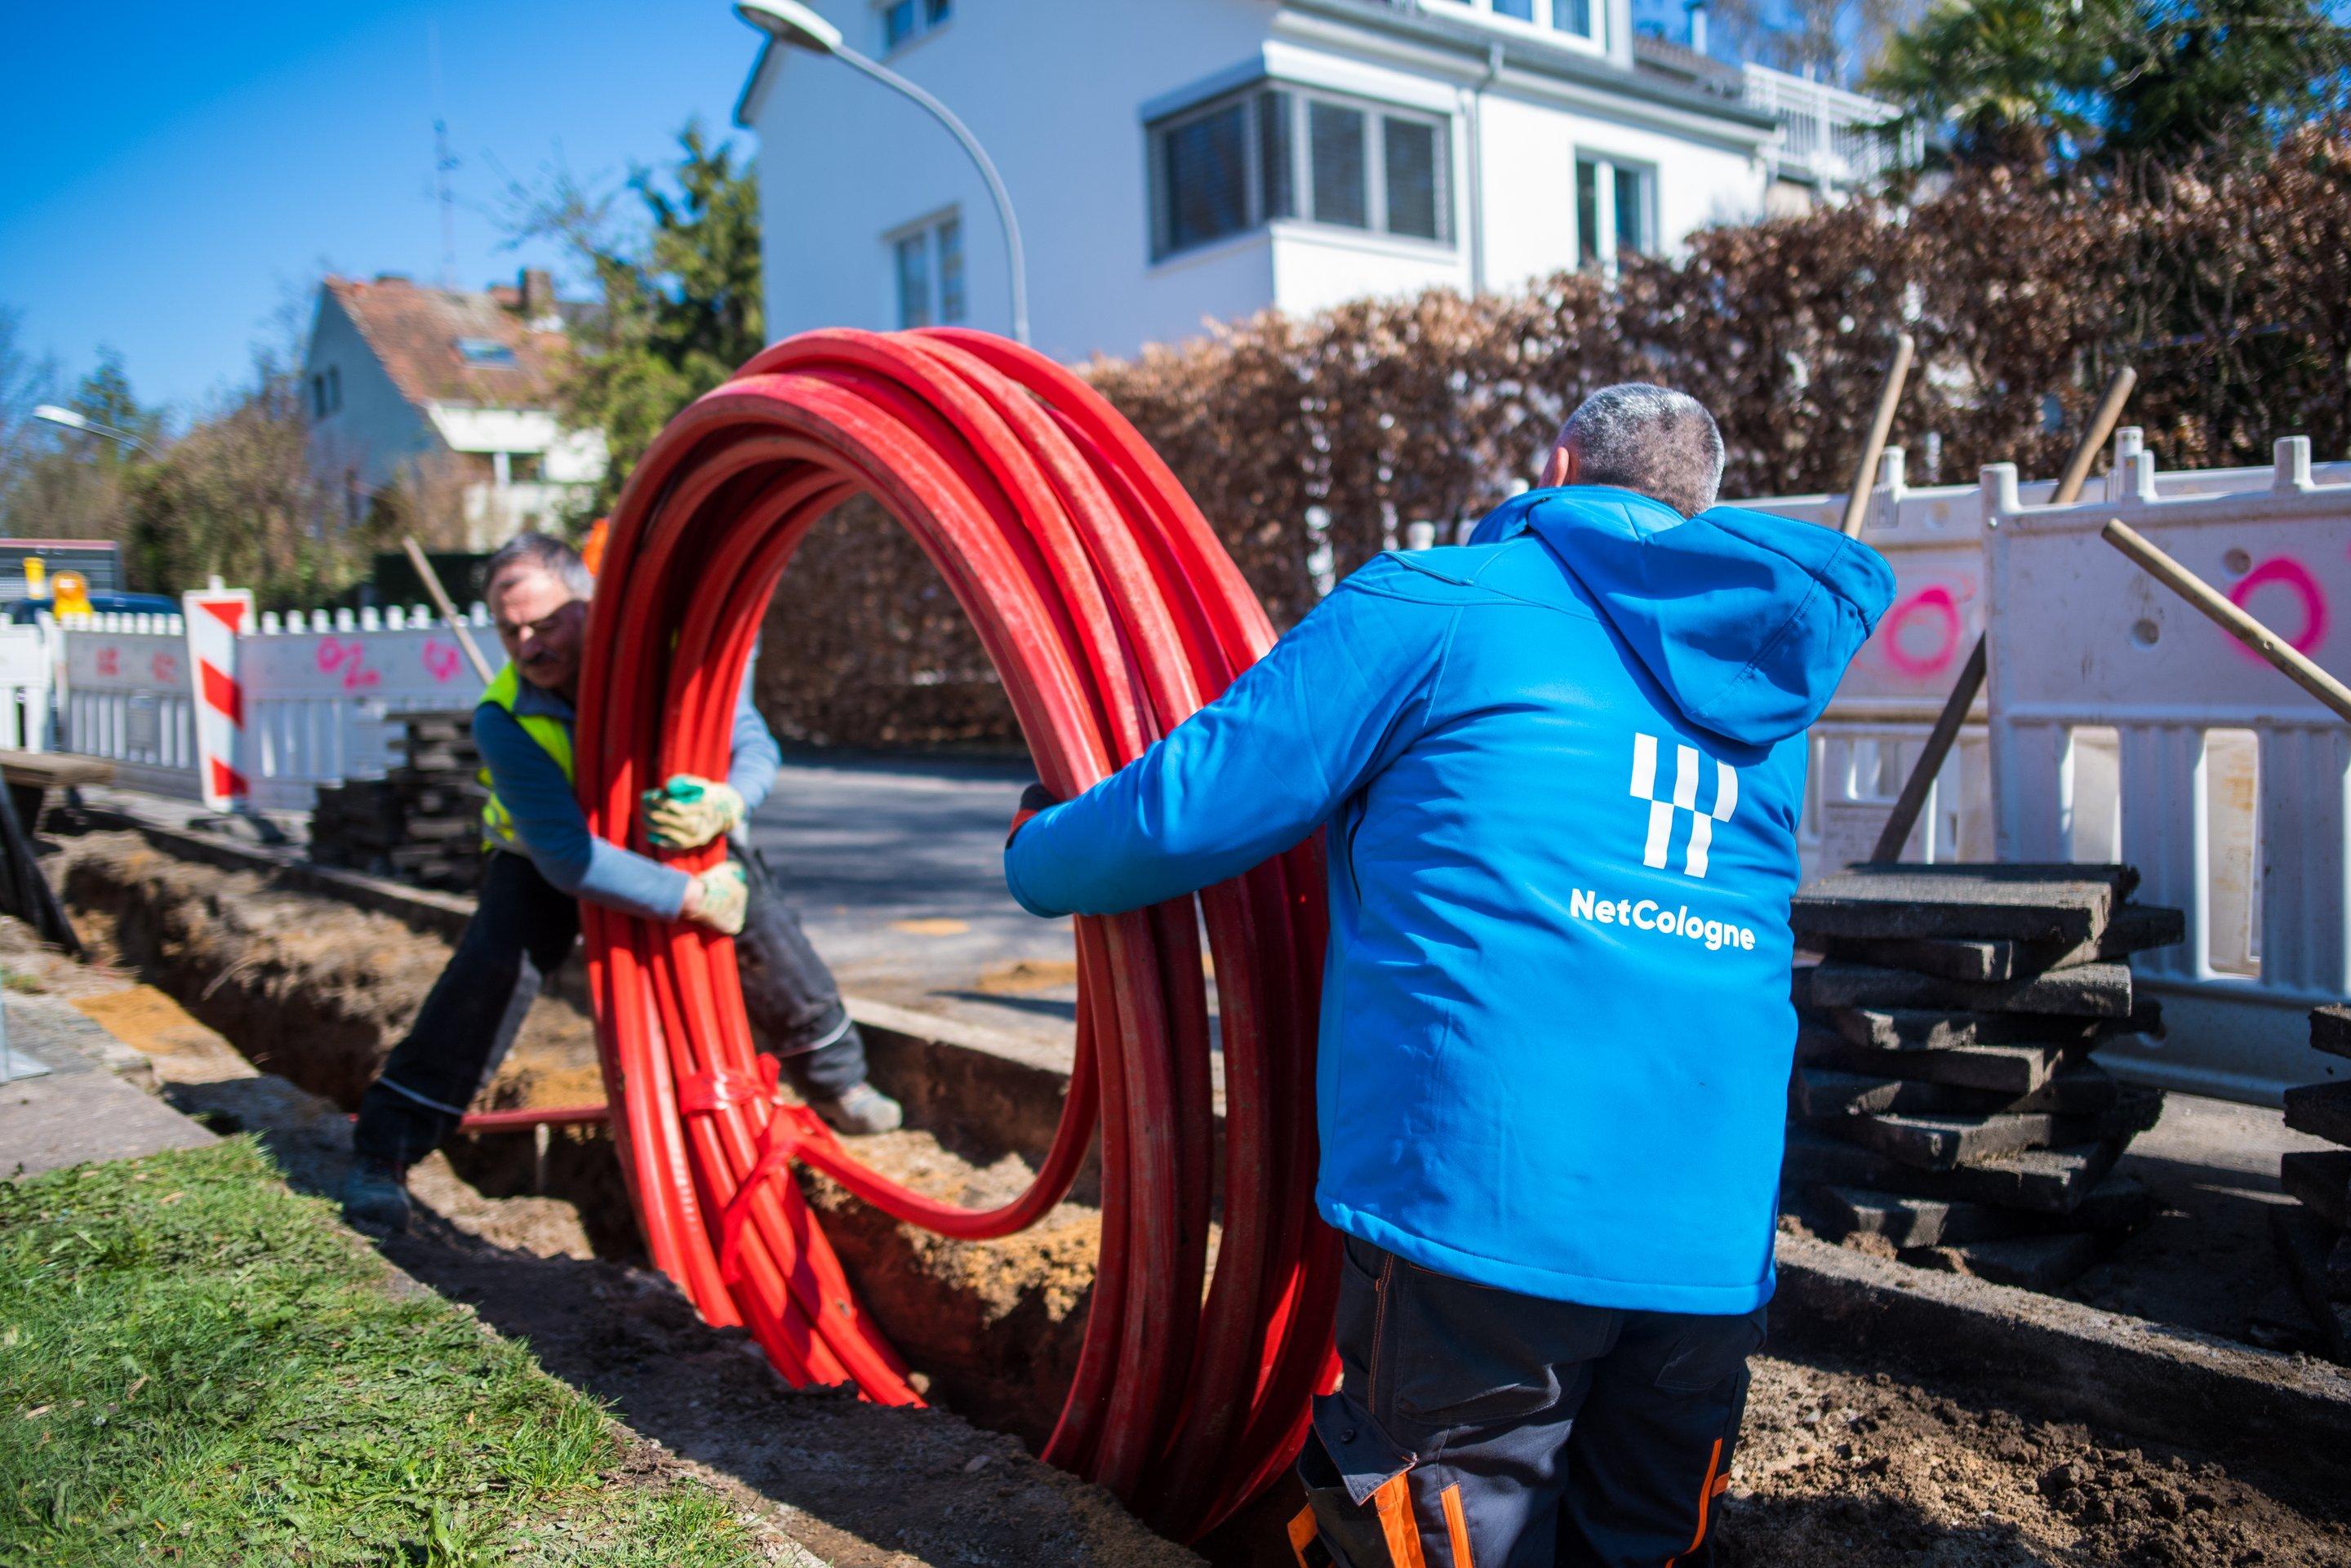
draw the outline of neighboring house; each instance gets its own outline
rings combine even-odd
[[[1064,0],[817,0],[848,41],[935,93],[967,123],[998,165],[1024,231],[1035,343],[1059,359],[1123,353],[1273,306],[1293,313],[1420,288],[1501,289],[1565,268],[1676,248],[1696,229],[1834,198],[1900,152],[1861,127],[1891,118],[1891,108],[1771,70],[1722,65],[1698,50],[1633,34],[1629,0],[1194,0],[1174,5]],[[767,44],[737,102],[737,121],[758,132],[768,332],[960,321],[1000,331],[1010,325],[1005,251],[996,213],[977,173],[943,131],[911,102],[831,59]]]
[[[524,528],[553,525],[604,472],[605,452],[601,432],[561,429],[555,412],[556,366],[567,345],[567,325],[589,307],[556,299],[549,273],[528,269],[515,285],[474,293],[419,286],[401,276],[381,274],[372,281],[330,277],[322,284],[303,371],[313,465],[340,497],[345,521],[359,521],[377,491],[396,482],[462,513],[469,549],[489,549]]]

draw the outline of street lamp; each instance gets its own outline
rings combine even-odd
[[[1025,345],[1030,340],[1023,246],[1008,194],[995,166],[972,133],[942,102],[923,89],[846,46],[840,30],[799,0],[737,0],[732,8],[738,18],[779,44],[837,59],[915,101],[948,130],[977,167],[996,205],[1006,237],[1010,277],[1013,339]]]
[[[58,405],[42,404],[33,408],[32,416],[38,420],[87,434],[101,436],[140,452],[152,455],[146,444],[132,434],[91,419],[75,410]]]

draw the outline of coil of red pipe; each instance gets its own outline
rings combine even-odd
[[[1044,1458],[1108,1486],[1162,1530],[1193,1539],[1253,1497],[1295,1456],[1312,1392],[1329,1378],[1339,1251],[1314,1215],[1313,1049],[1325,908],[1318,839],[1192,901],[1076,924],[1081,998],[1074,1071],[1054,1142],[1028,1192],[999,1209],[977,1213],[932,1200],[866,1170],[805,1110],[777,1105],[740,1003],[732,943],[695,928],[587,910],[590,969],[615,1134],[652,1256],[712,1322],[746,1325],[789,1380],[855,1385],[877,1402],[915,1402],[902,1364],[857,1299],[788,1168],[806,1162],[896,1218],[966,1240],[1004,1236],[1036,1221],[1067,1193],[1100,1124],[1102,1246],[1077,1372]],[[725,776],[732,704],[770,593],[810,527],[849,497],[869,494],[912,535],[959,601],[1001,676],[1044,784],[1066,798],[1123,764],[1219,691],[1272,641],[1263,611],[1176,478],[1119,413],[1063,368],[1009,341],[970,330],[817,331],[773,346],[675,418],[643,457],[614,513],[590,634],[577,744],[579,784],[592,831],[643,851],[632,812],[637,791],[675,772]],[[1217,1043],[1224,1054],[1226,1135],[1217,1168],[1209,1061]],[[1205,929],[1217,985],[1218,1041],[1212,1043],[1198,939]],[[715,847],[673,860],[700,871],[724,852]],[[1221,1194],[1221,1227],[1209,1270],[1212,1194]]]

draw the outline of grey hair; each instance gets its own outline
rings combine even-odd
[[[549,535],[528,531],[517,534],[488,558],[482,580],[486,586],[495,584],[501,573],[518,567],[544,572],[555,579],[582,601],[592,597],[595,579],[580,557],[570,546]]]
[[[1718,425],[1705,406],[1687,394],[1651,383],[1614,384],[1593,393],[1569,416],[1558,440],[1578,455],[1578,482],[1627,488],[1669,505],[1687,517],[1715,505],[1725,466],[1725,447]]]

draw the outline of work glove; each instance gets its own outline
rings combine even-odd
[[[1032,817],[1050,807],[1061,803],[1060,800],[1041,784],[1032,782],[1025,789],[1012,821],[1006,842],[1008,850],[1019,831]]]
[[[744,870],[738,862],[729,860],[693,877],[695,894],[686,900],[687,912],[682,915],[683,919],[728,936],[738,935],[745,925],[748,888]]]
[[[662,788],[645,791],[641,798],[648,841],[661,850],[687,850],[698,848],[729,833],[744,821],[747,813],[742,796],[727,784],[684,774],[673,775]]]

